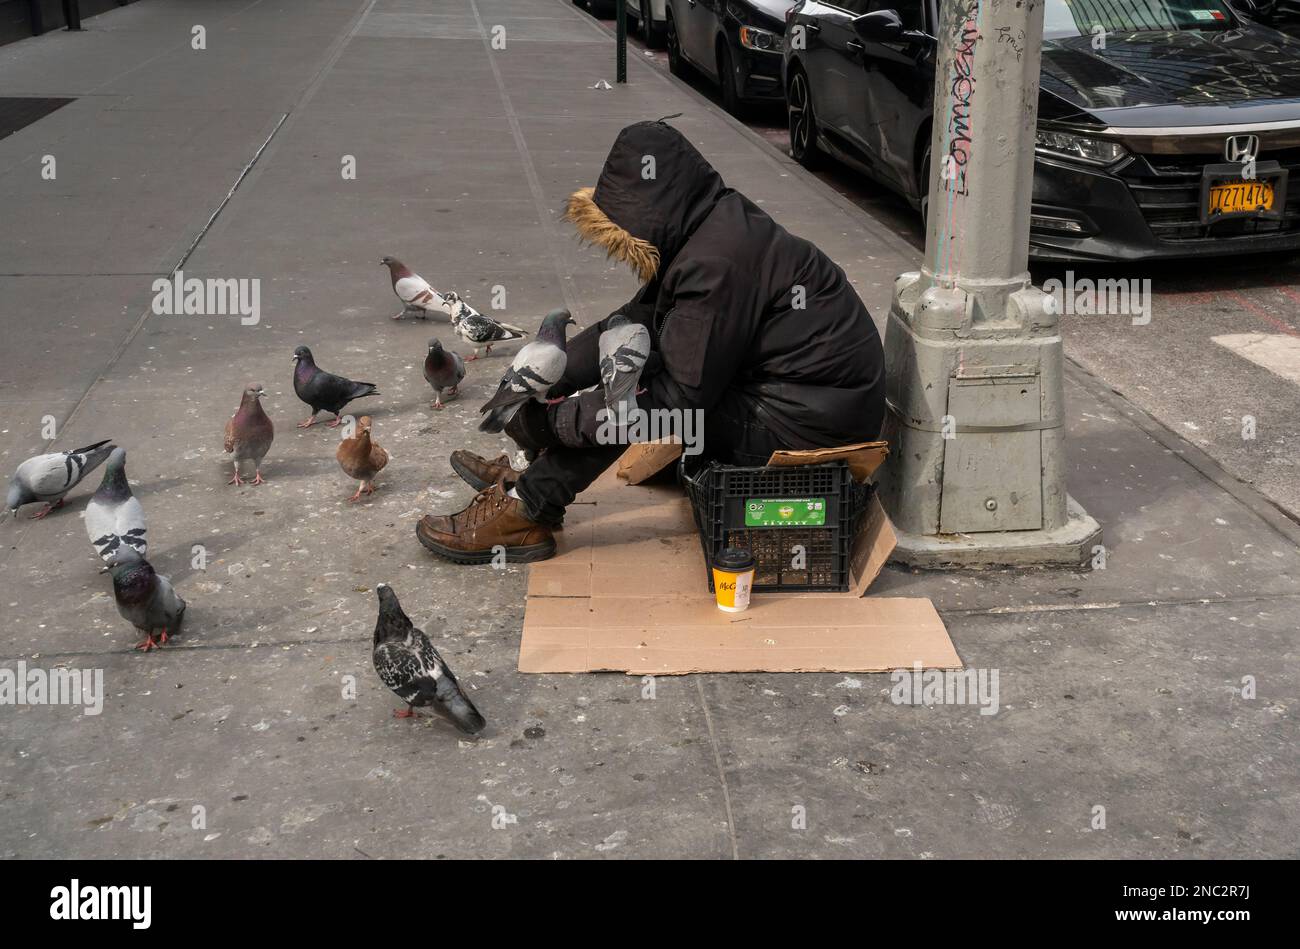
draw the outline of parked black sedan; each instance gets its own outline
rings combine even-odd
[[[670,69],[675,75],[684,76],[693,68],[718,84],[724,107],[735,115],[746,103],[779,100],[783,97],[782,76],[782,53],[786,11],[793,6],[793,0],[669,0],[667,15],[667,43]]]
[[[1165,0],[1118,5],[1102,0],[1046,0],[1030,251],[1039,260],[1109,260],[1192,256],[1300,248],[1300,42],[1238,15],[1222,0]],[[935,0],[801,0],[788,15],[783,80],[787,91],[791,153],[808,164],[828,152],[897,191],[924,213],[928,189],[937,12]],[[1254,159],[1256,178],[1245,180],[1241,162]],[[1105,44],[1093,42],[1098,24],[1106,30]]]

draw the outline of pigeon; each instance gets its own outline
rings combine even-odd
[[[38,520],[63,505],[65,495],[87,475],[107,459],[115,446],[108,439],[75,450],[38,455],[21,463],[9,484],[6,508],[13,516],[25,504],[36,501],[45,502],[45,508],[31,517]]]
[[[435,338],[430,340],[423,370],[425,379],[434,390],[436,397],[431,407],[437,410],[444,408],[443,397],[445,391],[451,399],[456,396],[459,383],[464,379],[466,373],[464,361],[458,353],[445,351],[439,340]]]
[[[451,314],[451,307],[442,294],[435,289],[423,278],[413,272],[401,262],[390,256],[384,256],[380,262],[388,267],[394,291],[404,305],[404,309],[391,319],[398,320],[408,313],[413,313],[423,320],[431,313]]]
[[[527,331],[515,326],[497,321],[483,315],[464,301],[453,291],[448,291],[444,296],[450,306],[451,320],[455,333],[475,347],[474,354],[465,361],[472,361],[478,359],[480,345],[486,344],[485,355],[490,355],[492,345],[496,342],[521,339],[528,335]]]
[[[329,427],[337,427],[341,420],[340,412],[344,406],[352,400],[378,393],[376,385],[368,382],[356,382],[319,369],[314,362],[312,353],[307,346],[299,346],[294,351],[293,360],[297,363],[294,374],[294,389],[299,398],[314,410],[308,420],[297,425],[301,428],[307,428],[314,424],[316,415],[323,409],[336,415],[334,421],[329,423]]]
[[[636,399],[638,382],[651,350],[650,332],[643,324],[630,322],[623,314],[617,314],[608,321],[607,327],[598,340],[600,378],[602,382],[606,408],[615,419],[626,419],[637,409]]]
[[[567,363],[566,340],[566,326],[575,323],[568,310],[558,309],[546,316],[538,332],[536,340],[522,347],[500,382],[498,390],[490,400],[481,407],[480,414],[487,414],[478,427],[483,432],[500,432],[527,399],[534,398],[544,402],[549,391],[563,376]]]
[[[100,558],[111,563],[115,554],[124,547],[129,547],[142,557],[147,556],[146,523],[142,506],[134,496],[128,483],[125,470],[126,454],[124,449],[116,446],[109,456],[101,484],[86,506],[84,520],[88,535]]]
[[[351,503],[359,500],[363,490],[372,495],[375,490],[373,479],[389,462],[389,453],[379,445],[371,440],[371,417],[363,416],[358,421],[356,434],[349,438],[343,440],[336,452],[336,457],[344,472],[360,482],[356,493],[348,499]]]
[[[379,611],[373,642],[373,665],[382,682],[409,706],[406,711],[394,710],[394,716],[400,718],[415,717],[415,707],[433,707],[450,718],[461,731],[472,734],[484,729],[486,721],[459,687],[456,679],[425,633],[415,627],[402,609],[395,592],[386,584],[377,585]]]
[[[239,469],[242,461],[251,459],[255,468],[255,477],[251,484],[258,485],[265,483],[259,471],[261,462],[268,452],[274,437],[273,423],[262,407],[260,401],[264,391],[260,384],[253,384],[244,390],[238,410],[227,422],[224,434],[224,451],[233,455],[233,477],[227,484],[240,485],[244,483],[240,477]]]
[[[145,652],[164,644],[180,630],[187,604],[174,590],[168,577],[157,574],[149,562],[131,547],[119,547],[110,560],[115,600],[119,614],[147,637],[135,646]],[[155,642],[154,631],[160,631],[160,637]]]

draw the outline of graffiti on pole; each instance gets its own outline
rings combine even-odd
[[[969,195],[966,171],[972,149],[971,124],[972,103],[975,91],[974,63],[976,43],[981,39],[976,20],[981,0],[969,0],[961,12],[961,24],[952,63],[951,100],[948,122],[948,153],[944,156],[942,178],[945,190],[961,196]]]

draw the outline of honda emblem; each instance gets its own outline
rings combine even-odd
[[[1224,149],[1224,159],[1229,162],[1243,164],[1256,160],[1259,149],[1259,137],[1252,134],[1230,136],[1226,139]]]

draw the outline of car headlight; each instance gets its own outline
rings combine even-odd
[[[1036,134],[1036,150],[1042,153],[1103,166],[1112,164],[1127,156],[1128,152],[1121,144],[1112,141],[1087,137],[1071,133],[1039,128]]]
[[[781,52],[783,47],[783,39],[780,35],[767,30],[750,26],[741,26],[739,33],[740,43],[745,47],[749,49],[768,52]]]

